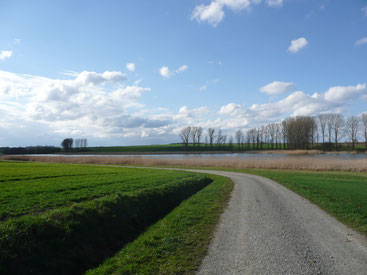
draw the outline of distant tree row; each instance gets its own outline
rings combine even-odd
[[[50,146],[30,146],[28,147],[11,147],[13,148],[8,147],[4,147],[0,148],[0,153],[7,154],[50,154],[59,152],[62,150],[58,147]]]
[[[238,151],[249,150],[300,149],[340,150],[340,141],[350,144],[352,150],[354,150],[360,136],[365,142],[365,151],[367,148],[367,112],[358,117],[354,116],[350,116],[346,118],[340,114],[334,113],[329,114],[321,114],[315,117],[309,116],[302,116],[290,117],[279,123],[273,123],[250,129],[246,131],[239,130],[235,133],[236,145]],[[233,150],[233,135],[223,135],[220,129],[209,128],[206,132],[205,139],[205,149]],[[184,145],[186,150],[189,150],[189,144],[192,144],[193,150],[200,150],[201,141],[205,133],[203,127],[195,127],[187,126],[182,129],[179,135],[181,140]]]
[[[74,148],[78,151],[82,151],[86,150],[88,144],[87,139],[84,138],[80,139],[75,139],[75,143],[73,139],[74,138],[65,138],[61,143],[61,145],[65,152],[68,152],[72,150],[74,144]]]

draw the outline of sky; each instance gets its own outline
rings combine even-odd
[[[244,130],[274,122],[279,122],[288,116],[307,115],[335,112],[346,116],[357,115],[367,111],[367,1],[362,0],[132,0],[24,1],[0,0],[0,146],[60,145],[63,138],[87,138],[90,146],[161,144],[180,142],[178,135],[184,126],[214,127],[231,136],[239,129]]]

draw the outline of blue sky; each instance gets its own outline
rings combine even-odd
[[[346,115],[358,115],[367,110],[367,65],[367,1],[305,0],[181,0],[69,1],[0,1],[0,146],[58,145],[64,137],[88,138],[90,145],[119,145],[179,142],[177,134],[182,127],[189,125],[220,128],[227,134],[272,122],[277,122],[290,115],[314,115],[327,112],[338,112]]]

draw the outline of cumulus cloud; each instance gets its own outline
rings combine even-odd
[[[164,66],[160,68],[160,73],[162,77],[167,78],[171,77],[172,73],[167,66]]]
[[[12,51],[2,50],[0,53],[0,59],[1,61],[7,59],[11,57],[13,53]]]
[[[288,51],[291,53],[296,53],[300,50],[308,45],[308,41],[303,37],[299,38],[295,40],[292,40],[290,46],[288,47]]]
[[[363,37],[365,38],[362,38],[356,41],[355,44],[357,46],[364,45],[362,44],[367,44],[367,37]]]
[[[338,86],[332,87],[327,90],[324,95],[325,100],[329,102],[334,102],[339,104],[343,104],[345,102],[349,100],[354,99],[361,95],[362,93],[366,91],[366,84],[359,84],[355,86]]]
[[[238,114],[238,112],[242,109],[241,105],[239,105],[234,103],[230,103],[226,105],[221,107],[220,111],[217,113],[224,115],[234,115]]]
[[[208,4],[202,4],[195,7],[191,15],[191,20],[195,20],[200,23],[201,22],[206,22],[210,24],[215,27],[222,21],[225,15],[225,9],[229,9],[235,11],[250,10],[254,4],[258,4],[262,2],[262,0],[213,0]],[[283,0],[266,0],[267,6],[272,7],[279,7],[283,5]]]
[[[233,103],[221,107],[219,114],[232,116],[237,119],[241,118],[256,126],[260,123],[267,123],[273,121],[278,121],[286,116],[309,115],[315,115],[319,113],[340,110],[361,96],[364,97],[366,90],[366,84],[358,84],[355,86],[337,86],[329,88],[328,90],[321,94],[315,93],[311,95],[307,94],[302,91],[297,91],[278,101],[264,104],[252,104],[249,108]]]
[[[207,21],[207,22],[215,27],[223,20],[224,14],[223,8],[223,4],[219,3],[219,2],[214,1],[207,5],[203,5],[196,6],[192,14],[191,18],[193,21],[193,19],[197,20],[197,22]]]
[[[11,136],[25,136],[21,129],[26,129],[28,134],[25,142],[32,141],[36,144],[39,140],[47,141],[47,137],[52,137],[58,142],[53,144],[57,145],[62,137],[86,137],[90,140],[99,138],[104,142],[113,140],[118,145],[122,137],[124,142],[138,143],[140,138],[144,138],[146,142],[172,142],[178,139],[177,135],[182,128],[188,125],[200,126],[206,129],[207,127],[221,128],[225,134],[232,134],[237,129],[244,129],[257,126],[262,123],[267,123],[280,120],[289,115],[314,115],[322,112],[339,111],[345,109],[355,100],[365,99],[367,95],[367,88],[365,83],[349,86],[334,86],[321,93],[308,94],[302,91],[296,91],[275,102],[245,106],[234,102],[224,105],[215,112],[205,106],[199,106],[195,108],[184,106],[172,112],[164,108],[158,108],[150,109],[141,102],[142,97],[149,92],[150,88],[128,83],[125,76],[120,72],[108,72],[100,73],[84,71],[66,79],[56,79],[31,75],[16,74],[0,70],[0,131],[5,134],[0,137],[0,145],[5,145],[14,140]]]
[[[180,73],[185,71],[189,68],[188,67],[187,65],[183,65],[177,69],[176,72],[176,73]]]
[[[126,65],[126,69],[132,72],[135,71],[136,67],[135,63],[127,63]]]
[[[272,95],[277,95],[287,93],[291,91],[295,87],[294,83],[289,82],[285,82],[275,81],[274,82],[267,84],[267,85],[260,88],[260,91],[267,94]]]
[[[268,6],[273,7],[281,7],[283,4],[283,0],[267,0],[266,2]]]
[[[160,69],[160,75],[165,78],[169,78],[175,74],[178,74],[183,72],[187,70],[188,68],[188,66],[186,65],[182,65],[174,71],[170,70],[167,66],[162,66]]]
[[[16,74],[0,70],[0,114],[3,109],[8,112],[4,118],[7,122],[10,115],[18,117],[26,124],[33,122],[41,123],[50,127],[54,133],[75,133],[79,131],[91,136],[106,136],[112,134],[122,134],[125,128],[133,127],[152,128],[167,124],[169,122],[147,117],[139,117],[129,114],[129,110],[144,107],[139,101],[143,93],[149,92],[150,88],[126,85],[126,76],[120,72],[109,72],[99,73],[84,71],[73,78],[68,80],[54,79],[37,76]]]

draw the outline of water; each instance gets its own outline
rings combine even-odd
[[[367,159],[367,154],[359,153],[361,154],[351,153],[329,153],[309,155],[299,154],[301,155],[291,154],[285,154],[275,153],[271,154],[259,153],[233,153],[213,154],[203,153],[201,154],[102,154],[104,155],[98,154],[44,154],[40,155],[36,154],[31,154],[28,156],[43,156],[56,157],[60,156],[67,157],[107,157],[111,158],[134,157],[139,157],[145,159],[153,158],[168,159],[184,159],[195,158],[193,159],[202,158],[217,158],[224,159],[226,158],[231,159],[235,158],[244,159],[268,158],[272,159],[292,157],[309,158],[311,157],[316,158],[328,158],[330,157],[344,159]]]

